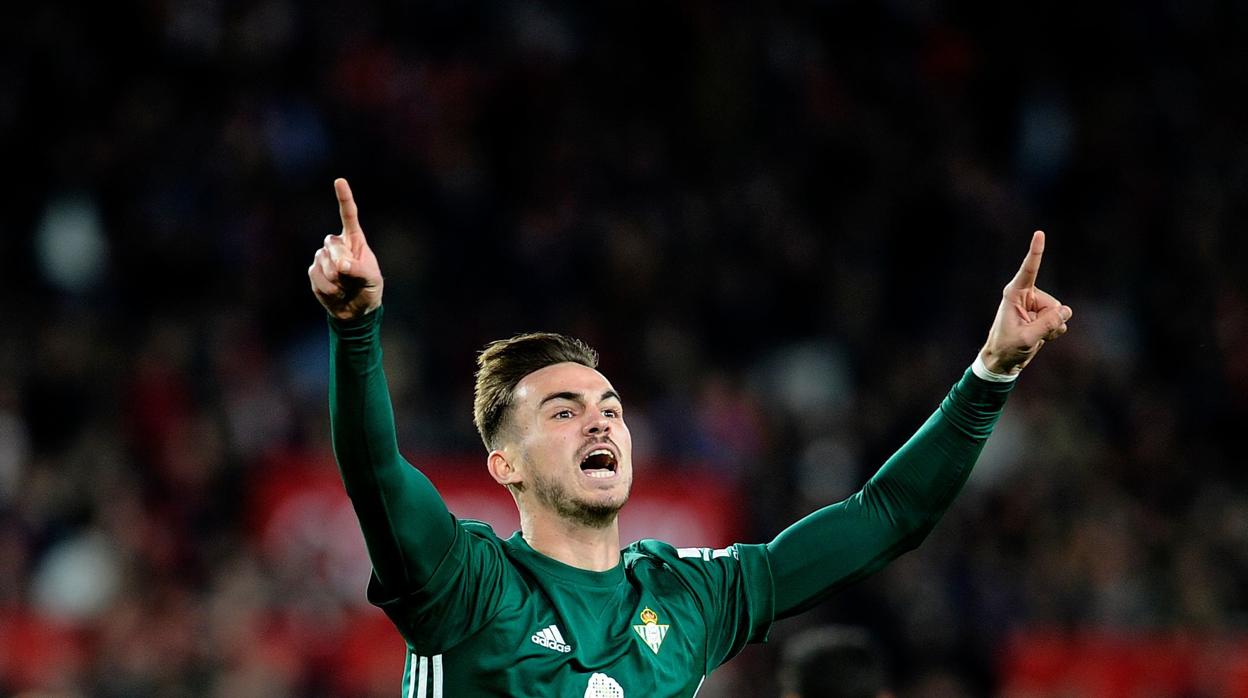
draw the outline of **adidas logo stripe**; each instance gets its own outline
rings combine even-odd
[[[572,649],[565,641],[556,625],[553,624],[535,633],[531,637],[531,641],[541,646],[563,653],[569,653]]]
[[[430,657],[409,654],[410,664],[405,669],[407,676],[407,685],[403,698],[443,698],[443,663],[441,654]]]

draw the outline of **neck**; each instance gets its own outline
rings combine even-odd
[[[618,516],[612,518],[611,522],[603,527],[592,527],[570,521],[551,512],[543,510],[529,512],[521,510],[521,530],[524,539],[534,550],[546,556],[573,567],[598,572],[612,569],[618,565],[620,558]]]

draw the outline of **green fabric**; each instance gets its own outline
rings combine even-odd
[[[658,541],[640,541],[626,548],[616,569],[598,573],[568,566],[532,550],[518,533],[503,541],[484,523],[462,520],[452,550],[426,587],[396,598],[369,597],[386,612],[407,641],[409,654],[403,686],[419,697],[419,660],[427,657],[426,696],[432,696],[432,665],[440,662],[443,685],[455,696],[583,696],[593,686],[612,696],[609,687],[618,686],[622,696],[689,698],[707,674],[750,642],[763,640],[770,625],[772,593],[764,546],[735,545],[721,552],[699,549],[680,550]]]
[[[384,308],[349,323],[330,319],[330,361],[329,402],[333,448],[347,492],[357,513],[377,580],[386,587],[402,590],[423,586],[450,547],[455,535],[452,517],[430,481],[399,454],[392,407],[383,369],[379,334]]]
[[[767,546],[775,582],[777,619],[804,611],[847,585],[879,570],[889,561],[916,547],[929,533],[968,478],[974,464],[1003,409],[1007,397],[1015,382],[993,383],[977,378],[969,368],[932,416],[857,493],[840,502],[818,510],[789,527]]]
[[[691,696],[707,674],[750,642],[764,639],[771,622],[773,592],[764,545],[739,545],[723,549],[677,549],[658,541],[641,541],[624,549],[618,568],[600,573],[573,568],[533,551],[518,533],[503,541],[484,523],[454,520],[430,482],[399,455],[379,338],[382,310],[352,323],[330,320],[331,363],[330,404],[334,449],[346,488],[359,518],[374,570],[368,589],[368,599],[388,614],[409,646],[402,684],[403,696],[442,696]]]
[[[358,515],[373,566],[367,597],[389,615],[409,647],[402,684],[403,696],[692,696],[706,675],[750,643],[764,641],[774,618],[799,612],[914,546],[927,534],[963,484],[1013,385],[985,383],[968,372],[917,434],[855,496],[806,517],[766,545],[678,549],[657,541],[640,541],[623,550],[619,567],[602,573],[573,568],[533,551],[518,533],[503,541],[484,523],[454,519],[429,480],[399,455],[379,338],[382,309],[354,322],[330,321],[331,366],[330,407],[334,449],[346,488]]]

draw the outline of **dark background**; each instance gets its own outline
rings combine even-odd
[[[1196,646],[1233,647],[1248,610],[1248,518],[1242,440],[1248,414],[1248,244],[1242,230],[1248,186],[1248,5],[1206,1],[1109,3],[796,2],[592,3],[544,2],[314,3],[173,0],[98,4],[26,3],[0,21],[0,151],[5,172],[0,227],[5,252],[0,327],[0,695],[36,688],[82,695],[393,695],[401,664],[343,681],[341,642],[363,603],[363,577],[339,575],[315,547],[296,561],[272,553],[253,516],[259,485],[329,471],[324,315],[309,293],[305,270],[324,235],[338,231],[331,179],[349,177],[387,281],[387,356],[403,448],[410,458],[481,455],[470,417],[473,353],[489,340],[536,328],[575,333],[601,350],[603,370],[625,395],[642,462],[698,463],[744,493],[747,539],[764,542],[801,514],[851,493],[924,419],[973,358],[1034,228],[1049,232],[1040,285],[1076,309],[1069,336],[1047,347],[1022,379],[969,487],[921,549],[804,617],[777,625],[772,642],[730,663],[704,694],[769,695],[778,645],[799,628],[830,622],[867,625],[885,647],[903,695],[989,695],[1017,689],[1008,648],[1037,632],[1059,644],[1091,636],[1096,647],[1180,637]],[[1230,695],[1220,670],[1198,662],[1174,695]],[[402,660],[396,633],[385,650]]]

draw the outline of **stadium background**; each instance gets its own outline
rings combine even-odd
[[[404,451],[444,483],[464,481],[464,506],[492,508],[469,411],[473,352],[488,340],[535,327],[578,333],[602,350],[604,370],[625,395],[640,454],[637,493],[713,533],[766,541],[792,519],[850,492],[920,423],[973,357],[1033,228],[1050,232],[1041,284],[1077,310],[1071,331],[1028,370],[966,491],[922,548],[806,616],[777,625],[770,645],[752,648],[708,681],[705,696],[770,695],[778,641],[824,621],[867,625],[884,643],[906,695],[1248,696],[1248,518],[1242,440],[1248,413],[1248,244],[1242,229],[1248,185],[1248,9],[1237,3],[698,2],[682,4],[534,2],[322,3],[169,0],[102,4],[41,2],[8,9],[0,28],[0,149],[6,169],[0,235],[6,246],[0,348],[0,695],[39,690],[92,696],[394,695],[401,671],[401,641],[364,601],[360,535],[343,509],[327,442],[325,324],[304,277],[314,249],[337,225],[331,178],[350,177],[387,280],[387,358]]]

